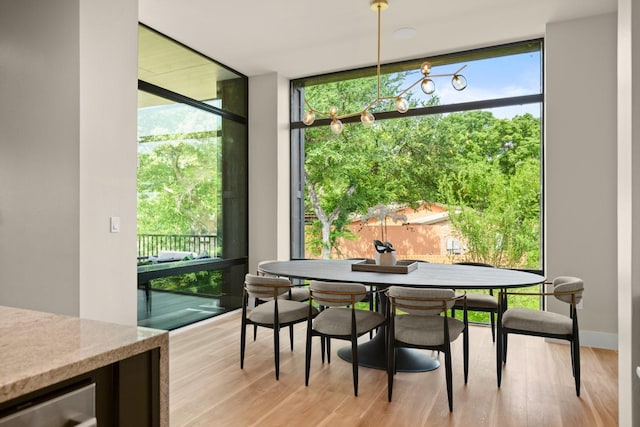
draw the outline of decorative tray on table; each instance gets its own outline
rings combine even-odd
[[[375,260],[369,259],[354,263],[351,266],[352,271],[380,272],[381,273],[397,273],[406,274],[416,269],[417,265],[417,261],[411,261],[401,260],[397,261],[395,265],[379,265],[375,263]]]

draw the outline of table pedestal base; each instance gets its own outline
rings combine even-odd
[[[440,365],[439,361],[419,350],[408,348],[400,348],[397,350],[396,365],[398,372],[424,372],[437,369]],[[373,339],[364,343],[358,345],[358,365],[370,368],[385,370],[387,369],[384,345],[384,334],[377,334]],[[338,349],[338,356],[342,359],[350,363],[352,362],[351,351],[351,346]]]

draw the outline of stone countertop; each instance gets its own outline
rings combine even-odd
[[[161,379],[161,412],[167,411],[168,395],[168,331],[122,325],[22,309],[0,306],[0,403],[94,370],[155,348],[161,348]]]

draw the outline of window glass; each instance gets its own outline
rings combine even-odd
[[[141,25],[139,51],[138,132],[138,321],[139,325],[171,330],[237,308],[241,305],[243,277],[247,270],[247,107],[247,78],[146,27]]]

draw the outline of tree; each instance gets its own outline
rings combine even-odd
[[[215,234],[217,230],[217,215],[220,192],[220,180],[217,171],[219,151],[209,131],[196,134],[172,135],[155,142],[145,142],[145,144],[153,144],[154,148],[139,156],[140,164],[138,171],[138,233],[177,234]]]

